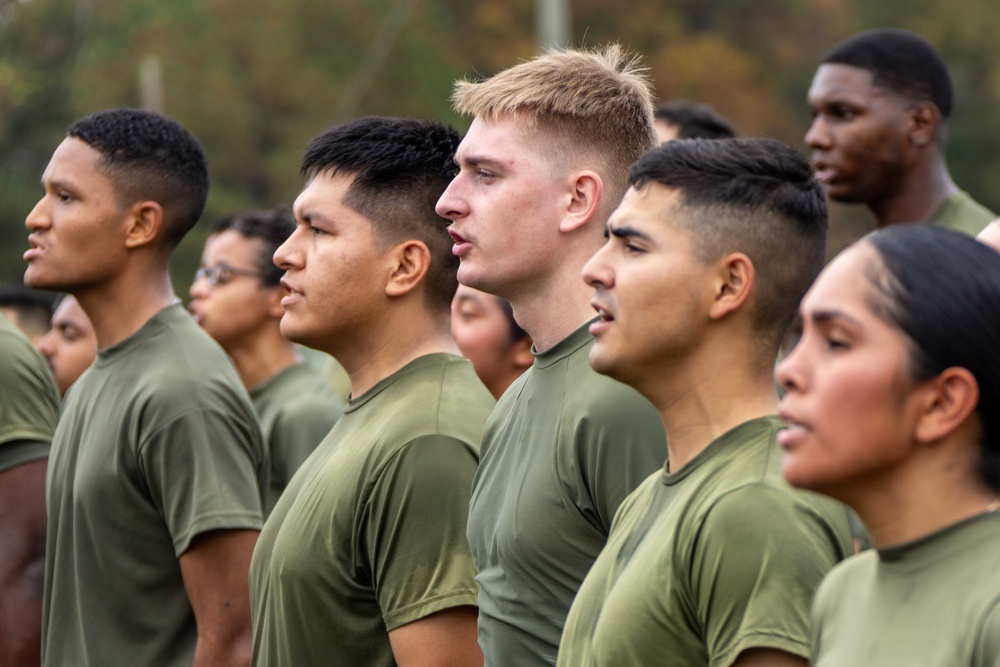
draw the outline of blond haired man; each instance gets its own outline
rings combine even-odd
[[[587,329],[592,316],[589,291],[579,276],[586,261],[602,245],[605,222],[627,188],[628,166],[657,142],[648,82],[636,62],[615,45],[596,52],[562,51],[548,53],[477,83],[459,82],[454,95],[456,109],[475,118],[457,153],[458,174],[438,203],[437,212],[452,221],[453,252],[460,257],[459,281],[510,301],[516,320],[534,339],[535,364],[504,393],[486,426],[470,509],[468,536],[479,570],[479,639],[487,665],[554,664],[563,623],[577,589],[604,544],[618,504],[643,479],[659,467],[666,451],[664,431],[652,406],[631,388],[593,372],[586,357],[593,341]]]

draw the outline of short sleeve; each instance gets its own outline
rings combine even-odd
[[[47,446],[51,441],[59,418],[60,400],[52,376],[44,361],[27,339],[20,335],[0,328],[0,470],[43,457],[40,446]],[[2,444],[14,441],[30,441],[35,443],[33,458],[27,460],[23,458],[24,448],[19,446],[16,458],[12,448],[5,453]]]
[[[201,533],[219,529],[260,529],[262,525],[260,435],[256,424],[248,424],[217,410],[194,409],[174,417],[140,444],[138,453],[140,469],[149,489],[152,500],[163,517],[172,539],[177,557],[184,553],[194,537]]]
[[[809,658],[809,611],[814,592],[824,576],[843,555],[832,537],[836,531],[819,514],[794,499],[787,490],[761,485],[753,485],[728,493],[712,507],[699,529],[692,555],[690,580],[697,616],[704,635],[712,667],[725,667],[732,664],[745,649],[770,648]]]
[[[458,439],[436,434],[420,437],[406,444],[382,470],[365,505],[362,538],[376,596],[387,629],[391,630],[445,609],[465,605],[475,605],[478,589],[475,581],[476,569],[465,535],[472,484],[478,462],[474,450]]]
[[[608,534],[619,505],[644,480],[663,466],[667,456],[666,438],[662,424],[652,404],[632,389],[607,378],[602,378],[609,386],[607,391],[601,393],[601,402],[590,410],[581,422],[577,435],[578,449],[583,475],[596,515],[598,526],[604,534]]]

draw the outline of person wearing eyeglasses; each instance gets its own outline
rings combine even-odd
[[[287,208],[279,207],[269,211],[248,211],[220,219],[213,224],[202,254],[202,264],[191,287],[189,309],[200,326],[220,344],[230,357],[254,404],[271,460],[270,479],[264,503],[265,514],[269,514],[294,473],[320,442],[343,412],[343,403],[320,373],[304,362],[295,345],[280,334],[279,323],[284,311],[280,302],[285,293],[279,282],[283,272],[272,261],[273,252],[295,231],[295,220]]]

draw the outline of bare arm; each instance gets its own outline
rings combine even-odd
[[[40,661],[42,605],[46,526],[45,483],[47,461],[43,459],[22,464],[0,473],[0,577],[0,664],[11,667],[38,666]]]
[[[232,667],[249,665],[252,642],[248,581],[250,560],[259,532],[254,530],[217,530],[198,535],[179,559],[184,584],[196,618],[198,637],[193,667]]]
[[[754,648],[741,652],[732,667],[807,667],[808,661],[803,658],[781,650],[766,648]]]
[[[463,606],[443,610],[388,632],[390,643],[397,664],[402,667],[482,667],[483,655],[477,641],[477,626],[478,608],[470,606]]]

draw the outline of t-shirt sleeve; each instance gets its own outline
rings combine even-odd
[[[270,435],[272,464],[274,475],[273,481],[282,484],[287,484],[298,469],[330,431],[343,412],[340,405],[331,401],[329,405],[325,405],[313,401],[303,404],[303,409],[288,409],[281,413],[276,419]]]
[[[478,461],[472,449],[460,440],[445,435],[427,435],[408,442],[389,462],[380,473],[364,508],[363,535],[361,542],[365,549],[374,589],[388,631],[448,608],[476,604],[478,589],[475,581],[476,569],[465,535],[472,484]]]
[[[215,409],[193,409],[172,418],[140,444],[138,452],[139,465],[152,499],[162,516],[169,531],[178,557],[186,551],[192,539],[199,534],[218,529],[258,529],[262,527],[260,437],[256,423],[250,424]]]
[[[30,441],[47,444],[51,442],[58,420],[60,408],[60,400],[51,375],[43,360],[27,339],[19,335],[0,329],[0,451],[3,444],[15,441]],[[14,461],[11,453],[11,467],[27,461],[21,459]],[[4,469],[4,456],[0,455],[0,470]]]
[[[586,511],[592,508],[595,514],[593,520],[604,535],[609,533],[615,514],[623,500],[644,480],[663,466],[667,456],[666,440],[662,424],[654,408],[647,400],[630,388],[620,385],[601,395],[601,403],[590,411],[581,422],[577,435],[580,463],[588,497],[578,499],[577,505]]]
[[[736,490],[721,498],[710,510],[698,530],[691,553],[690,567],[682,570],[689,572],[696,617],[701,627],[712,667],[728,667],[745,649],[770,648],[809,658],[809,610],[814,593],[821,580],[840,558],[838,546],[831,538],[835,531],[819,514],[790,497],[788,491],[759,484]]]

